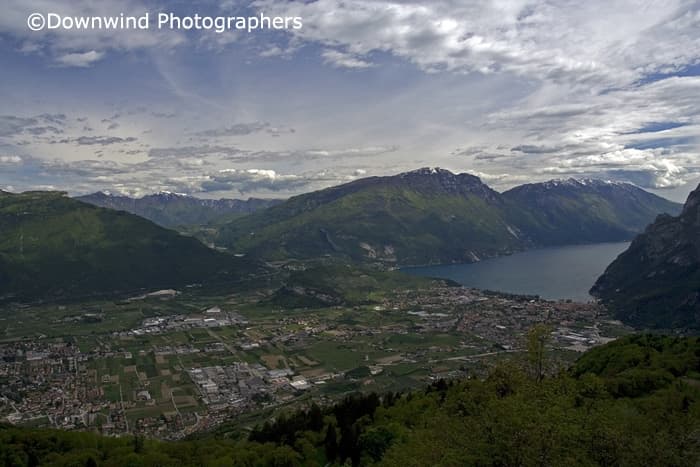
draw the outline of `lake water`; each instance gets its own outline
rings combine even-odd
[[[477,263],[407,268],[404,272],[417,275],[450,279],[468,287],[520,294],[535,295],[548,299],[570,299],[583,302],[593,299],[588,292],[598,277],[615,258],[629,246],[628,242],[579,245],[538,249],[502,257],[485,260]]]

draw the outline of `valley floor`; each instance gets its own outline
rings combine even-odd
[[[553,365],[568,365],[582,352],[630,331],[607,317],[601,306],[487,292],[438,284],[426,289],[395,289],[371,305],[294,309],[262,305],[265,294],[272,291],[216,296],[194,289],[162,292],[121,301],[107,301],[75,305],[51,305],[9,308],[0,321],[0,416],[11,424],[97,431],[106,434],[134,433],[162,439],[179,439],[200,431],[208,431],[233,418],[248,428],[281,407],[304,406],[310,402],[329,403],[351,392],[385,392],[417,387],[441,378],[458,378],[484,374],[492,364],[506,355],[517,358],[524,352],[526,331],[537,323],[546,323],[552,328]]]

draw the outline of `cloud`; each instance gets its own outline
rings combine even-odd
[[[81,53],[68,53],[57,57],[56,62],[61,65],[76,67],[88,67],[99,60],[104,56],[104,52],[98,52],[94,50]]]
[[[35,127],[27,128],[23,131],[27,134],[33,135],[35,136],[42,135],[46,133],[60,134],[64,131],[54,126],[42,126],[40,127]]]
[[[375,65],[354,55],[339,51],[337,50],[327,49],[321,54],[325,63],[329,64],[337,68],[345,68],[358,69],[369,68]]]
[[[667,188],[679,186],[691,179],[700,163],[700,104],[695,97],[700,90],[700,75],[668,78],[608,91],[602,94],[570,93],[563,97],[568,102],[561,102],[563,87],[556,85],[543,85],[540,90],[510,108],[494,111],[485,117],[480,128],[493,141],[499,140],[492,135],[506,134],[507,141],[517,142],[503,152],[492,142],[479,146],[467,146],[466,150],[455,153],[485,172],[513,173],[515,169],[536,178],[549,175],[578,175],[610,177],[628,181],[634,176],[635,183],[648,188]]]
[[[0,164],[4,169],[0,173],[0,184],[6,183],[2,176],[7,175],[12,181],[12,185],[23,190],[37,189],[51,185],[74,194],[83,194],[102,190],[136,196],[162,191],[168,191],[192,194],[215,192],[228,197],[255,194],[268,194],[273,193],[277,196],[290,196],[299,192],[322,188],[355,179],[367,173],[361,169],[316,170],[297,173],[286,173],[267,168],[222,168],[202,158],[186,157],[158,159],[135,162],[118,162],[107,159],[92,159],[72,161],[53,159],[21,158],[17,156],[0,156]]]
[[[527,154],[546,154],[560,152],[563,148],[554,146],[546,147],[548,146],[528,145],[519,145],[512,148],[511,147],[511,151],[519,152]]]
[[[254,0],[254,7],[267,13],[304,17],[303,30],[243,36],[214,49],[200,33],[117,31],[28,33],[25,22],[28,12],[47,8],[44,0],[8,0],[0,20],[0,35],[11,79],[3,87],[5,116],[0,118],[0,154],[16,154],[24,160],[12,166],[3,165],[1,182],[23,187],[32,177],[20,178],[14,168],[36,166],[27,158],[72,160],[78,166],[53,173],[53,166],[42,166],[47,178],[41,184],[68,187],[112,187],[133,191],[163,190],[199,192],[204,182],[271,190],[275,187],[290,187],[284,194],[320,187],[354,176],[358,166],[369,175],[388,174],[428,165],[482,173],[497,186],[569,175],[617,177],[650,187],[675,186],[698,175],[700,122],[700,18],[696,1],[640,2],[636,0],[573,2],[566,0],[503,0],[488,2],[472,0]],[[135,14],[164,7],[186,10],[191,4],[134,0],[115,0],[107,3],[80,0],[53,3],[60,14]],[[76,178],[82,158],[118,162],[114,169],[88,163],[83,180]],[[219,171],[234,168],[258,183],[228,180]],[[55,112],[81,105],[80,121]],[[231,12],[247,10],[249,1],[227,2]],[[224,7],[214,2],[198,2],[199,13]],[[275,171],[274,185],[264,175],[245,173],[250,169]],[[35,95],[35,82],[47,92]],[[70,70],[45,64],[87,68]],[[134,88],[134,78],[145,85]]]
[[[0,165],[3,165],[18,164],[22,163],[22,158],[18,156],[14,155],[0,155]]]
[[[151,116],[158,118],[171,119],[176,117],[178,113],[172,112],[151,112]]]
[[[245,151],[232,146],[212,145],[207,145],[193,146],[171,147],[151,148],[148,152],[149,157],[155,159],[187,157],[208,156],[219,156],[227,158],[235,157],[244,155]]]
[[[304,156],[310,158],[338,158],[361,157],[370,157],[388,153],[396,152],[399,148],[398,146],[370,146],[366,147],[347,148],[331,149],[311,149],[295,153],[300,156]]]
[[[220,128],[207,130],[195,133],[196,134],[201,136],[210,137],[233,136],[241,136],[248,135],[262,131],[269,128],[270,124],[266,122],[254,122],[252,123],[241,123],[233,125],[229,127]]]
[[[237,136],[245,136],[262,132],[265,132],[272,135],[279,135],[283,133],[294,133],[294,129],[287,129],[273,126],[268,122],[261,122],[238,123],[227,127],[223,127],[205,130],[194,133],[196,136],[211,138]]]
[[[292,194],[301,189],[305,191],[321,188],[353,180],[362,175],[363,171],[357,170],[344,174],[334,171],[314,171],[297,174],[283,174],[271,169],[264,169],[251,168],[247,169],[224,169],[209,175],[207,179],[201,182],[200,189],[207,192],[226,191],[236,190],[243,195],[253,192],[258,193],[279,193]]]
[[[90,67],[106,56],[108,52],[124,52],[154,50],[167,51],[188,43],[186,34],[166,28],[162,29],[152,27],[148,30],[132,29],[125,31],[114,29],[69,30],[59,29],[32,31],[26,25],[27,17],[34,12],[45,14],[55,13],[63,17],[118,16],[122,13],[137,16],[143,15],[150,10],[157,11],[159,6],[148,0],[111,0],[107,2],[96,2],[89,0],[60,1],[47,2],[43,0],[6,0],[3,4],[3,14],[0,18],[0,33],[17,45],[15,49],[21,53],[35,55],[53,64],[64,67]]]
[[[58,125],[63,125],[67,122],[68,118],[65,114],[61,113],[55,114],[43,113],[35,117],[47,123]]]
[[[470,146],[453,150],[450,155],[454,157],[471,159],[475,161],[495,161],[499,160],[510,159],[514,157],[513,153],[503,146],[491,147],[487,145],[480,145],[478,146]]]
[[[264,190],[277,192],[284,191],[307,185],[308,181],[303,178],[296,175],[282,175],[273,170],[267,169],[224,169],[210,176],[210,179],[202,183],[201,186],[204,191],[226,191],[235,189],[242,193]]]
[[[54,174],[58,174],[66,176],[77,177],[81,179],[83,183],[85,182],[103,179],[117,175],[128,173],[128,166],[109,160],[82,160],[74,162],[65,161],[58,159],[51,159],[49,160],[33,160],[29,162],[36,165],[45,170],[49,170]]]
[[[698,172],[693,173],[680,168],[675,168],[671,170],[664,169],[660,170],[623,170],[625,169],[607,171],[601,175],[607,178],[629,182],[641,187],[651,189],[667,189],[679,187],[684,185],[690,180],[698,176]]]
[[[0,137],[12,137],[20,135],[41,135],[48,133],[59,134],[63,132],[62,128],[65,124],[66,118],[65,114],[41,114],[29,117],[24,117],[9,115],[0,116]]]
[[[446,0],[398,2],[391,0],[330,0],[277,2],[273,0],[258,0],[255,5],[272,13],[304,17],[304,28],[293,32],[300,39],[328,46],[341,46],[355,57],[364,57],[373,52],[387,52],[410,61],[426,71],[447,70],[485,73],[506,72],[558,81],[613,83],[630,83],[653,71],[677,68],[698,58],[697,28],[700,22],[692,2],[672,0],[639,8],[635,0],[614,2],[592,1],[574,6],[568,1],[534,2],[520,1],[484,2],[475,0]]]
[[[62,139],[57,141],[52,141],[55,143],[67,144],[72,143],[79,145],[88,145],[86,146],[97,145],[106,146],[110,145],[130,143],[137,141],[137,138],[133,137],[126,137],[126,138],[110,136],[81,136],[79,137]]]
[[[471,171],[467,172],[480,178],[484,183],[496,186],[504,182],[507,182],[511,184],[516,183],[525,183],[531,180],[529,177],[524,175],[516,175],[509,173],[489,173],[478,171]]]
[[[13,116],[0,116],[0,137],[5,137],[18,135],[24,132],[24,130],[37,124],[38,120],[35,118],[25,118]]]
[[[277,57],[285,55],[285,50],[284,50],[278,46],[274,45],[267,48],[259,53],[259,56],[264,58]]]
[[[583,156],[570,158],[552,159],[557,164],[544,167],[538,171],[543,174],[592,175],[602,177],[609,177],[633,182],[645,188],[673,188],[685,184],[698,168],[685,168],[683,162],[693,164],[694,155],[686,155],[676,154],[674,158],[664,156],[664,151],[658,150],[623,149],[603,154]]]
[[[337,160],[347,158],[354,158],[371,157],[394,152],[398,150],[398,146],[375,146],[351,148],[342,148],[328,149],[320,148],[289,150],[249,150],[230,145],[213,145],[205,144],[176,147],[160,148],[151,148],[148,153],[149,157],[155,159],[188,157],[211,158],[229,161],[276,161],[291,160],[295,161],[328,160]]]

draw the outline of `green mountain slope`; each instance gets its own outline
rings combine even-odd
[[[521,249],[525,243],[504,216],[504,204],[499,194],[490,189],[474,176],[433,169],[423,169],[392,177],[371,177],[328,189],[295,197],[279,205],[232,222],[221,228],[216,242],[237,252],[242,251],[272,259],[291,257],[306,258],[327,255],[340,255],[356,260],[375,260],[401,264],[420,264],[459,261],[472,261]]]
[[[21,194],[0,193],[0,297],[35,298],[54,296],[63,297],[132,290],[143,288],[171,287],[237,277],[249,268],[242,261],[209,249],[193,238],[185,237],[131,214],[100,208],[71,199],[58,192],[28,192]]]
[[[503,197],[512,203],[515,208],[511,213],[517,224],[539,245],[551,245],[628,240],[641,231],[661,213],[676,214],[680,212],[681,205],[647,192],[631,184],[588,179],[579,180],[569,179],[519,186],[503,193]]]
[[[220,227],[215,243],[237,252],[244,252],[269,259],[308,258],[330,255],[365,261],[380,261],[388,264],[405,265],[475,261],[537,246],[543,246],[629,239],[662,212],[679,210],[680,206],[630,185],[620,184],[566,182],[556,191],[545,184],[528,185],[499,195],[471,174],[454,174],[444,169],[421,169],[393,176],[367,178],[339,186],[295,197],[281,204],[234,221]]]
[[[690,194],[681,214],[676,217],[662,215],[631,243],[630,247],[609,266],[593,287],[591,293],[598,297],[614,311],[617,317],[636,326],[666,328],[700,327],[700,187]]]

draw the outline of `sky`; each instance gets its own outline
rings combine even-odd
[[[167,0],[2,0],[0,23],[0,190],[64,190],[73,195],[101,191],[139,196],[163,190],[209,198],[285,197],[373,175],[386,175],[428,166],[473,173],[497,190],[553,178],[588,177],[627,181],[681,202],[700,180],[700,1],[522,0],[235,0],[213,1]],[[27,20],[32,12],[64,18],[148,14],[152,17],[162,12],[179,16],[244,17],[260,15],[301,18],[304,27],[275,30],[188,30],[150,25],[148,29],[30,30]]]

